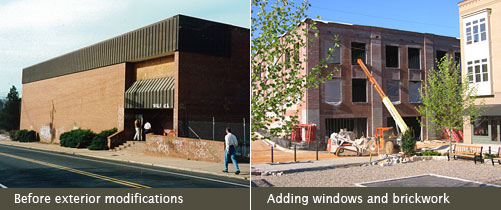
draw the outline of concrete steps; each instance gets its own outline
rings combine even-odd
[[[143,141],[126,141],[125,143],[113,149],[110,150],[116,152],[125,150],[133,152],[144,152],[146,148],[146,143]]]

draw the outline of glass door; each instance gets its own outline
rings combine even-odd
[[[494,142],[499,142],[500,134],[499,136],[500,129],[500,127],[499,129],[501,123],[499,122],[501,121],[500,118],[494,118],[492,119],[491,120],[491,130],[490,128],[491,134],[491,141]]]

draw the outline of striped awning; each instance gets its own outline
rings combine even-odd
[[[152,79],[146,80],[142,80],[134,82],[132,86],[126,90],[125,95],[125,108],[150,109],[167,109],[174,108],[174,95],[175,81],[173,77],[167,77],[165,78]]]

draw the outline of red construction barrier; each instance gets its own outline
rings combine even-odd
[[[450,140],[454,142],[462,142],[463,140],[463,132],[460,130],[455,129],[443,128],[442,130],[444,133],[444,137],[445,135],[446,140]],[[450,130],[451,136],[449,136],[449,132]]]
[[[317,128],[316,124],[298,124],[295,131],[292,131],[291,136],[291,141],[295,141],[300,142],[300,141],[311,142],[315,141],[316,134],[316,130]],[[302,131],[303,127],[306,131],[306,134],[305,139],[302,139]]]

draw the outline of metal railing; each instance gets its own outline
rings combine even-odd
[[[180,120],[179,127],[179,136],[182,137],[194,138],[220,141],[224,141],[227,127],[231,128],[233,134],[237,137],[238,143],[236,150],[238,156],[250,157],[250,134],[249,119],[243,118],[236,118],[232,119],[227,122],[218,121],[218,118],[213,117],[202,120]]]

